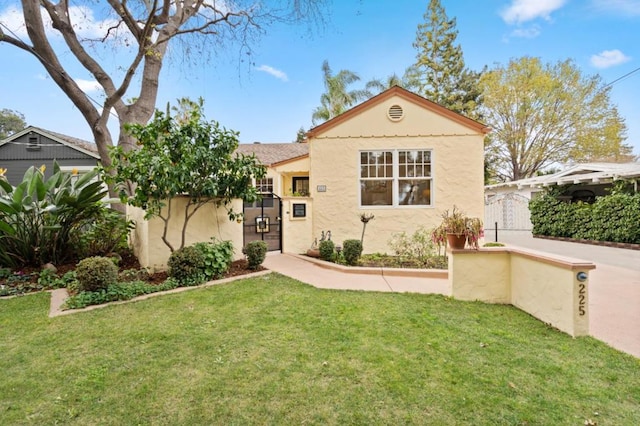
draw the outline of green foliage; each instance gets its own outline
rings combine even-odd
[[[416,63],[409,68],[406,73],[406,79],[417,88],[417,93],[438,104],[469,117],[478,118],[478,106],[481,101],[481,93],[478,83],[481,74],[465,68],[462,49],[456,42],[458,32],[456,28],[456,18],[448,19],[446,13],[439,0],[430,0],[424,16],[424,23],[418,25],[414,47],[417,51],[416,58]]]
[[[66,299],[64,306],[65,309],[80,309],[89,306],[102,304],[117,301],[128,300],[141,295],[170,290],[180,286],[177,280],[169,278],[164,282],[160,284],[150,284],[143,281],[135,281],[122,283],[120,282],[109,285],[106,289],[90,292],[86,291],[73,295]]]
[[[39,169],[32,167],[27,170],[21,183],[14,187],[4,180],[0,178],[0,266],[20,267],[28,265],[38,266],[50,262],[58,264],[70,259],[74,253],[70,237],[72,230],[84,221],[96,218],[102,208],[102,199],[106,193],[100,181],[91,181],[98,177],[98,171],[94,170],[79,177],[73,177],[71,173],[63,173],[55,161],[53,175],[48,179],[44,180],[44,168]]]
[[[109,254],[122,252],[128,248],[128,237],[130,232],[135,226],[134,221],[127,221],[125,216],[120,212],[104,207],[93,218],[82,220],[74,226],[70,234],[70,241],[78,259],[95,256],[104,256]]]
[[[505,245],[504,243],[496,242],[488,242],[483,244],[483,247],[504,247]]]
[[[573,61],[567,60],[552,64],[543,64],[539,58],[523,57],[518,59],[512,59],[507,66],[499,65],[482,77],[480,83],[483,93],[483,120],[492,130],[487,139],[486,157],[490,158],[493,171],[501,180],[517,180],[530,177],[554,163],[563,163],[570,160],[583,161],[603,159],[620,160],[631,154],[631,147],[624,144],[625,124],[610,99],[611,87],[604,86],[599,76],[584,77]]]
[[[362,253],[363,248],[360,240],[351,239],[343,241],[343,253],[346,264],[351,266],[356,265]]]
[[[188,246],[177,250],[172,253],[169,258],[168,263],[169,270],[168,275],[174,278],[179,282],[189,282],[196,281],[203,282],[207,279],[204,272],[205,268],[205,255],[199,249],[194,246]]]
[[[117,281],[118,273],[118,269],[111,259],[97,256],[84,259],[79,262],[75,270],[79,291],[98,291],[106,288]]]
[[[324,240],[320,242],[319,246],[319,250],[320,258],[326,261],[331,261],[333,257],[335,249],[335,245],[333,241],[329,240]]]
[[[68,288],[70,284],[77,282],[76,272],[72,270],[67,272],[61,277],[56,273],[51,270],[47,269],[43,269],[39,274],[37,283],[44,289],[49,289]]]
[[[248,266],[249,269],[254,270],[258,268],[263,262],[266,256],[268,248],[266,242],[257,240],[248,243],[243,249],[243,253],[247,256]]]
[[[19,112],[4,108],[5,109],[0,110],[0,140],[7,138],[7,137],[24,129],[27,125],[26,126],[25,118],[23,114]]]
[[[597,198],[593,205],[580,202],[576,203],[569,203],[561,201],[556,198],[557,192],[544,194],[532,200],[529,205],[533,227],[533,234],[560,237],[640,244],[640,194],[617,193]]]
[[[183,98],[174,110],[175,116],[157,110],[150,124],[144,125],[133,124],[126,126],[126,130],[137,140],[140,149],[127,151],[118,146],[111,151],[112,166],[108,169],[115,175],[112,180],[120,189],[121,199],[132,205],[146,210],[145,218],[158,217],[164,221],[163,241],[173,253],[175,243],[166,238],[173,199],[187,194],[189,198],[181,215],[184,219],[182,237],[178,248],[184,247],[186,230],[190,219],[197,210],[207,203],[214,203],[227,209],[231,221],[238,215],[230,206],[234,199],[242,199],[248,202],[256,201],[258,194],[252,184],[252,178],[260,179],[265,175],[265,168],[259,164],[255,157],[235,153],[238,146],[238,133],[221,127],[219,123],[205,120],[202,100],[196,103]],[[135,193],[127,198],[127,186],[130,182],[135,184]]]
[[[423,261],[436,255],[435,246],[432,240],[432,231],[427,230],[423,227],[419,227],[410,237],[404,232],[393,234],[388,243],[394,253],[401,258],[414,258]]]
[[[233,259],[234,250],[232,242],[228,241],[216,242],[215,240],[211,242],[200,242],[193,245],[201,254],[203,258],[203,269],[202,271],[206,280],[216,279],[222,276],[228,271]]]
[[[359,89],[349,90],[349,86],[361,79],[355,72],[347,70],[341,70],[334,75],[327,60],[322,63],[323,80],[325,91],[321,96],[321,105],[314,110],[312,116],[312,123],[316,125],[329,120],[341,114],[357,103],[372,96],[368,90],[363,90]]]

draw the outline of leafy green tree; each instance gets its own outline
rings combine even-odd
[[[417,93],[438,104],[471,118],[477,119],[477,108],[481,101],[481,93],[476,84],[482,72],[476,72],[466,68],[461,47],[456,41],[458,32],[456,28],[456,18],[448,19],[446,13],[439,0],[431,0],[424,15],[425,22],[418,25],[414,47],[417,51],[416,63],[407,70],[406,79],[417,88]]]
[[[20,131],[26,127],[25,116],[19,112],[8,109],[2,109],[0,112],[0,140],[4,139],[13,134]]]
[[[357,103],[371,97],[371,92],[365,89],[359,89],[349,90],[349,86],[361,79],[355,72],[347,70],[341,70],[334,75],[326,59],[322,65],[323,78],[324,86],[326,91],[321,96],[321,105],[314,110],[312,116],[312,123],[316,125],[329,120],[341,114]]]
[[[486,124],[493,129],[486,146],[487,155],[491,158],[491,167],[499,180],[517,180],[533,176],[540,170],[554,163],[587,161],[608,156],[614,158],[630,154],[632,148],[624,143],[626,127],[616,108],[609,99],[610,88],[603,85],[600,76],[585,77],[571,60],[560,61],[555,64],[543,64],[539,58],[524,57],[511,60],[507,66],[499,66],[484,75],[480,82],[484,97],[483,112]]]
[[[238,146],[238,132],[227,130],[214,121],[208,122],[204,119],[202,98],[197,102],[181,99],[178,106],[173,108],[174,115],[157,110],[151,122],[146,125],[136,124],[126,125],[127,130],[141,147],[137,150],[128,151],[120,147],[113,148],[111,156],[114,175],[113,181],[121,188],[129,182],[135,183],[135,189],[129,198],[126,190],[121,190],[120,196],[123,202],[146,210],[145,218],[158,217],[164,222],[162,240],[173,253],[174,246],[167,236],[169,223],[173,213],[173,200],[185,194],[189,197],[183,213],[183,226],[179,248],[184,248],[188,221],[206,203],[214,203],[227,209],[230,221],[242,214],[234,212],[230,204],[235,198],[250,202],[257,200],[258,194],[251,180],[264,177],[266,171],[257,161],[255,157],[235,153]]]
[[[301,143],[305,142],[306,138],[306,130],[301,126],[297,132],[296,135],[296,141],[295,139],[294,143]]]

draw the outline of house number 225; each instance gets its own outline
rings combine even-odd
[[[586,313],[586,298],[585,294],[586,292],[586,287],[584,283],[579,283],[578,288],[579,288],[578,295],[578,311],[580,316],[584,316]]]

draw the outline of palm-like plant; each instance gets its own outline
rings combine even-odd
[[[361,79],[355,72],[347,70],[341,70],[334,75],[326,59],[322,65],[324,84],[326,92],[321,95],[321,105],[314,110],[312,116],[312,121],[314,125],[327,121],[341,114],[355,104],[371,97],[371,92],[366,89],[349,90],[349,86]]]
[[[395,73],[388,76],[385,80],[378,79],[374,79],[368,82],[365,87],[366,90],[377,94],[396,86],[412,91],[417,90],[417,81],[407,69],[407,71],[402,78]]]

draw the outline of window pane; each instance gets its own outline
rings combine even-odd
[[[380,205],[392,205],[392,180],[363,180],[361,183],[361,205],[365,206]]]
[[[431,205],[431,180],[401,180],[398,181],[398,205]]]

